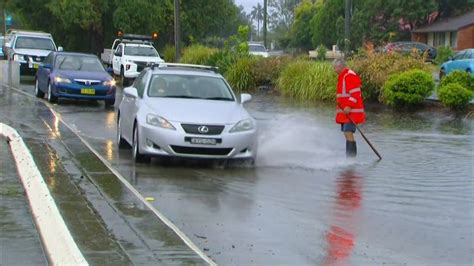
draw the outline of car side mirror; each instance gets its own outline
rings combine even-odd
[[[42,64],[42,67],[45,69],[51,69],[52,67],[52,65],[50,64]]]
[[[9,48],[13,47],[12,46],[10,42],[6,42],[5,44],[4,42],[4,47]]]
[[[64,51],[63,47],[61,46],[59,46],[58,49],[59,53],[60,52]]]
[[[124,95],[132,98],[138,98],[138,93],[136,88],[134,87],[126,87],[124,90]]]
[[[114,55],[117,56],[121,57],[121,53],[119,52],[115,52]]]
[[[106,72],[107,72],[111,75],[113,75],[114,74],[113,69],[112,67],[108,67],[107,69],[106,67]]]
[[[252,97],[250,94],[243,93],[242,95],[241,93],[241,104],[245,104],[243,103],[247,102],[251,101]]]

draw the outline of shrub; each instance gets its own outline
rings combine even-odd
[[[456,83],[469,90],[474,91],[474,77],[469,73],[465,71],[459,70],[457,70],[450,73],[446,76],[442,78],[440,85],[441,87],[449,84]]]
[[[174,62],[175,56],[175,47],[171,45],[167,45],[164,47],[163,54],[165,62]]]
[[[445,62],[448,61],[449,57],[454,55],[454,54],[453,50],[449,47],[439,47],[437,50],[437,55],[435,59],[435,63],[439,65],[440,65]]]
[[[320,61],[325,61],[326,57],[327,50],[325,46],[321,44],[322,45],[319,45],[316,51],[317,54],[316,59]]]
[[[280,57],[270,57],[266,58],[260,57],[256,57],[256,61],[253,70],[253,74],[257,86],[268,85],[274,86],[277,82],[279,76],[284,67],[290,62],[291,58],[287,56],[282,56]]]
[[[282,72],[280,77],[278,80],[278,88],[283,94],[295,97],[300,99],[313,100],[335,100],[336,91],[336,84],[337,78],[331,64],[322,62],[314,62],[306,60],[297,60],[287,65]]]
[[[435,84],[430,73],[417,69],[390,76],[384,85],[382,91],[382,95],[381,99],[388,105],[396,107],[405,107],[412,108],[423,102],[432,92]]]
[[[461,85],[457,83],[450,83],[440,87],[438,90],[438,97],[443,104],[448,107],[454,110],[461,110],[466,109],[469,103],[473,96],[473,92],[467,89]]]
[[[256,59],[249,57],[241,57],[231,66],[227,70],[224,75],[227,80],[233,89],[241,91],[253,89],[257,86],[256,85],[255,78],[253,74],[253,69],[255,65]]]
[[[212,54],[216,53],[218,49],[203,46],[203,45],[196,44],[185,48],[183,51],[183,54],[180,60],[181,63],[194,64],[204,64],[208,61]]]
[[[206,63],[206,65],[214,66],[218,67],[220,73],[222,74],[226,73],[229,68],[234,64],[238,61],[237,60],[242,56],[236,53],[230,52],[223,50],[225,51],[219,51],[211,55],[208,59]]]
[[[387,79],[391,75],[398,74],[408,70],[415,69],[425,70],[427,68],[422,57],[418,56],[405,55],[397,53],[379,53],[371,50],[367,50],[354,56],[348,63],[351,68],[361,76],[362,81],[363,93],[364,99],[373,101],[379,99],[381,90]]]

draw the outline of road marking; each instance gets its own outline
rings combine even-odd
[[[28,93],[18,88],[13,87],[0,83],[0,85],[15,90],[15,91],[38,100],[46,105],[57,119],[70,130],[82,141],[84,145],[92,151],[96,156],[136,197],[146,206],[164,223],[178,235],[186,244],[190,248],[204,260],[210,265],[214,266],[218,264],[213,261],[196,245],[172,222],[160,212],[151,205],[127,180],[104,158],[86,141],[83,137],[79,135],[75,129],[68,124],[62,119],[61,115],[54,110],[52,105],[44,99],[40,99],[35,96]]]
[[[71,235],[57,207],[41,174],[38,169],[30,152],[21,137],[15,129],[3,123],[0,123],[0,134],[6,137],[10,146],[17,168],[20,179],[26,192],[31,211],[48,259],[51,265],[89,265],[82,254]]]

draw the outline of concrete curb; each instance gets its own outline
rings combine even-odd
[[[45,182],[34,161],[30,152],[16,130],[7,125],[0,123],[0,134],[6,137],[9,143],[17,168],[22,183],[26,193],[34,221],[38,230],[47,257],[51,265],[88,265],[88,264],[73,239],[53,199]]]

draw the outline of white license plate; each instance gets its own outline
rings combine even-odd
[[[217,144],[217,140],[216,139],[206,138],[191,138],[190,141],[190,143],[195,144],[211,145],[215,145]]]

